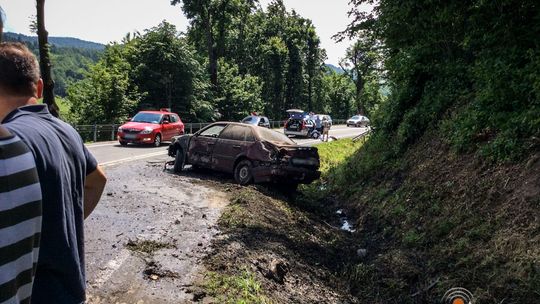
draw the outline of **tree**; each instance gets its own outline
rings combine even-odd
[[[262,86],[258,78],[247,74],[242,76],[239,72],[239,69],[236,65],[228,63],[221,58],[219,65],[220,80],[218,92],[219,97],[216,101],[216,105],[217,109],[221,115],[222,119],[237,121],[243,118],[253,112],[262,113],[264,109],[261,97]]]
[[[49,52],[48,35],[45,26],[45,0],[36,0],[37,16],[37,29],[39,48],[41,75],[44,83],[43,94],[43,102],[48,105],[49,110],[53,116],[58,117],[59,115],[59,108],[55,102],[54,87],[54,82],[51,73],[51,64]]]
[[[359,38],[352,46],[347,49],[345,57],[339,62],[340,66],[349,77],[354,81],[356,90],[356,108],[358,113],[368,115],[367,111],[366,102],[364,99],[364,89],[368,78],[377,72],[380,61],[379,55],[377,49],[377,44],[376,40],[368,35]]]
[[[137,105],[144,96],[144,94],[139,93],[137,86],[132,84],[130,76],[131,67],[127,59],[129,51],[126,47],[118,45],[112,45],[107,47],[103,59],[96,64],[90,67],[89,71],[85,73],[85,78],[71,85],[68,89],[68,94],[67,98],[70,104],[70,110],[77,123],[83,124],[96,123],[122,123],[130,116]]]

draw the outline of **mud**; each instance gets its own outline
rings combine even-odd
[[[163,163],[170,159],[165,156],[151,161],[141,160],[106,168],[109,180],[102,200],[90,218],[85,222],[87,287],[88,303],[183,303],[192,301],[191,286],[204,269],[200,260],[208,253],[210,241],[218,234],[216,223],[223,209],[228,203],[224,195],[197,181],[198,176],[179,176],[163,170]],[[142,244],[147,247],[138,248]]]

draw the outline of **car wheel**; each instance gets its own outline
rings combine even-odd
[[[161,145],[161,141],[162,139],[160,134],[156,134],[155,138],[154,143],[153,142],[154,147],[160,147]]]
[[[177,173],[181,172],[184,166],[185,162],[185,155],[182,149],[180,148],[178,148],[176,152],[175,157],[174,168],[173,168],[175,173]]]
[[[119,141],[120,145],[122,146],[126,146],[129,144],[125,141]]]
[[[248,160],[241,160],[236,166],[234,172],[234,177],[236,182],[241,185],[246,185],[250,184],[253,180],[252,171],[252,165],[250,161]]]

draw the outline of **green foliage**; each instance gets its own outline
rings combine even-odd
[[[258,78],[248,74],[240,76],[238,67],[221,60],[219,66],[219,70],[220,80],[218,90],[218,96],[220,96],[216,101],[216,107],[219,113],[228,119],[236,121],[241,119],[248,115],[253,111],[262,112],[263,108],[263,103],[261,97],[262,86]]]
[[[71,104],[71,111],[79,124],[96,123],[120,123],[137,111],[143,109],[156,109],[170,107],[174,112],[178,112],[185,121],[211,121],[214,117],[214,108],[208,82],[205,77],[202,67],[196,59],[193,51],[182,37],[179,37],[173,25],[164,22],[158,26],[149,30],[143,35],[126,36],[122,43],[115,43],[108,46],[99,62],[91,67],[83,79],[72,84],[68,90],[68,99]]]
[[[70,112],[78,124],[101,123],[122,123],[129,117],[137,103],[141,100],[142,95],[137,90],[133,90],[129,76],[130,66],[124,57],[125,56],[124,49],[118,46],[112,46],[107,48],[103,59],[95,65],[91,66],[84,79],[75,83],[68,88],[68,94],[67,99],[70,105]]]
[[[383,43],[388,82],[392,86],[390,100],[383,105],[382,114],[375,119],[375,124],[399,151],[404,151],[421,137],[428,128],[436,127],[443,123],[444,134],[457,151],[479,151],[486,158],[505,161],[519,159],[538,146],[540,105],[539,74],[540,53],[536,43],[540,28],[538,22],[539,14],[534,1],[506,1],[443,2],[421,1],[387,1],[379,3],[374,10],[377,14],[363,14],[353,9],[357,19],[349,28],[349,34],[368,37],[373,35]],[[356,6],[371,1],[355,0],[351,3]]]
[[[103,51],[95,45],[91,49],[87,43],[74,39],[64,42],[70,38],[62,38],[65,40],[60,40],[59,44],[54,44],[59,38],[51,37],[50,42],[53,43],[50,48],[52,68],[52,76],[55,83],[54,93],[61,97],[67,97],[67,88],[70,82],[80,80],[84,77],[85,73],[90,65],[96,63]],[[37,37],[31,37],[10,33],[5,34],[5,41],[18,42],[24,43],[39,59],[39,52],[38,48]]]

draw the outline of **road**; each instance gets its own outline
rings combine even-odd
[[[116,142],[102,142],[104,143],[89,144],[87,146],[92,153],[103,167],[108,167],[119,164],[133,161],[141,159],[149,159],[166,155],[167,146],[153,147],[129,145],[126,147],[121,146]],[[343,125],[335,125],[330,131],[330,136],[333,136],[337,138],[349,138],[360,134],[366,132],[367,128],[350,128]],[[309,139],[293,138],[299,145],[313,145],[322,142],[319,140]],[[282,129],[277,130],[282,132]]]
[[[219,236],[217,222],[228,201],[225,194],[215,184],[229,184],[231,188],[236,187],[230,175],[198,173],[188,169],[178,174],[164,168],[165,161],[172,159],[166,155],[166,145],[157,148],[132,146],[123,147],[113,142],[89,144],[89,149],[105,169],[108,181],[103,197],[94,212],[85,222],[85,238],[88,304],[123,303],[148,304],[193,303],[193,282],[200,280],[205,271],[201,260],[209,253],[211,241]],[[335,126],[329,133],[337,138],[353,137],[365,131],[364,129]],[[311,139],[297,139],[298,144],[311,145],[321,142]]]

